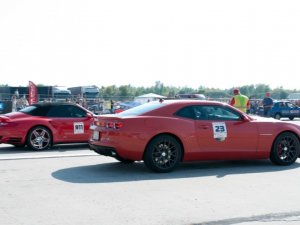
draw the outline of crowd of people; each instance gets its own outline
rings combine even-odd
[[[24,96],[20,98],[18,95],[14,94],[12,97],[12,112],[15,112],[20,110],[28,106],[29,104],[27,99],[25,95]]]

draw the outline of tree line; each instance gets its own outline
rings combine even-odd
[[[109,97],[116,97],[114,98],[123,97],[134,97],[145,94],[149,93],[153,93],[169,97],[173,97],[177,94],[195,93],[203,94],[208,98],[216,99],[221,98],[228,98],[232,97],[234,87],[227,89],[211,88],[207,88],[203,86],[200,86],[196,89],[188,87],[183,87],[165,86],[161,81],[156,81],[154,85],[150,87],[136,87],[129,85],[124,85],[117,87],[116,85],[106,86],[102,86],[100,89],[100,93],[104,98]],[[240,92],[250,98],[255,99],[260,99],[264,98],[266,92],[270,92],[273,99],[286,99],[290,93],[296,93],[300,91],[295,89],[291,90],[280,87],[273,89],[268,85],[264,84],[253,84],[239,87]]]
[[[232,97],[234,87],[228,89],[212,88],[208,88],[204,86],[200,86],[196,89],[189,87],[180,87],[168,86],[164,85],[161,81],[157,81],[150,87],[137,87],[129,85],[125,85],[117,86],[116,85],[104,86],[99,87],[100,91],[100,97],[107,98],[111,98],[123,100],[126,99],[131,99],[137,96],[149,93],[153,93],[169,97],[171,98],[178,94],[184,94],[188,93],[199,94],[204,94],[208,98],[216,99],[221,98],[228,98]],[[249,85],[246,85],[239,87],[240,92],[250,98],[255,99],[262,99],[265,95],[266,92],[270,92],[273,99],[286,99],[289,94],[294,93],[300,92],[300,90],[295,89],[291,90],[280,87],[273,89],[268,85],[264,84],[253,84]],[[41,84],[36,85],[39,86],[46,86]],[[9,86],[7,85],[0,85],[1,86]]]

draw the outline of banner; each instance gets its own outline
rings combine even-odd
[[[28,85],[29,93],[29,100],[28,98],[29,105],[36,103],[37,103],[38,99],[38,92],[37,87],[33,82],[29,81],[29,87]]]

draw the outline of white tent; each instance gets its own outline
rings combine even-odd
[[[147,93],[149,94],[140,95],[142,96],[135,97],[134,101],[137,102],[141,103],[142,104],[152,101],[154,101],[162,98],[166,98],[168,97],[152,93]]]

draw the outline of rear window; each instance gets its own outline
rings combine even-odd
[[[122,117],[125,116],[137,116],[142,115],[149,112],[160,108],[166,105],[166,104],[158,102],[151,102],[129,109],[118,114],[118,116]]]
[[[34,105],[30,105],[32,106],[29,106],[19,111],[33,116],[46,116],[51,107],[50,105],[42,106]]]

